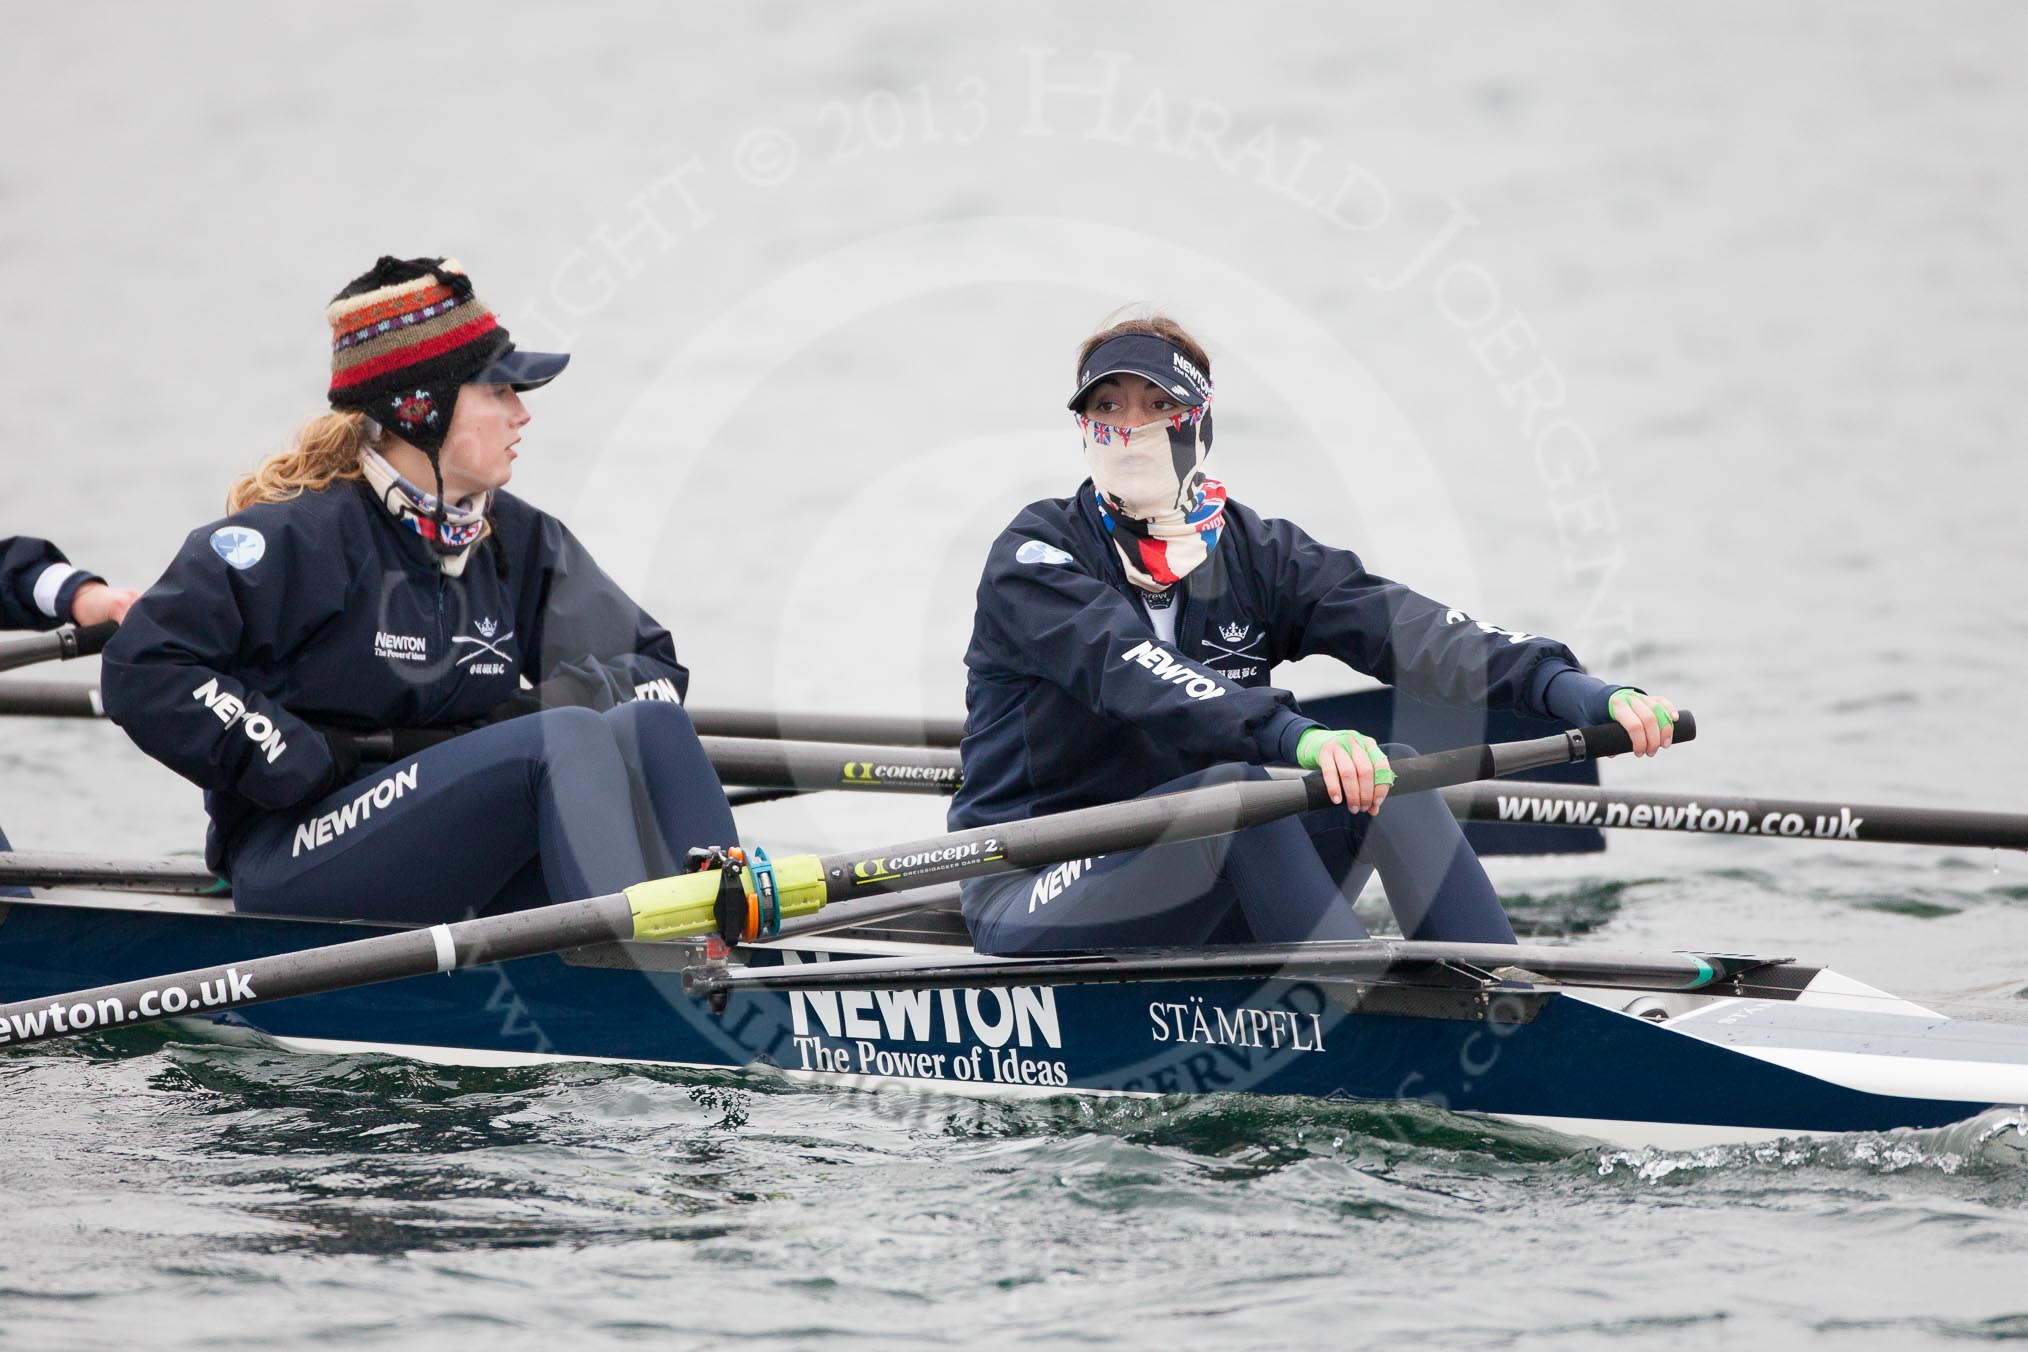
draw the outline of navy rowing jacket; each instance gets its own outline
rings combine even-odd
[[[1264,518],[1228,500],[1222,534],[1210,557],[1182,580],[1174,650],[1158,639],[1103,527],[1088,479],[1075,498],[1038,501],[1024,509],[991,548],[978,589],[974,629],[969,649],[963,785],[948,815],[955,830],[1134,797],[1177,777],[1221,762],[1290,760],[1301,732],[1316,725],[1296,711],[1292,695],[1269,684],[1276,663],[1323,653],[1426,701],[1460,706],[1505,707],[1547,717],[1546,689],[1567,672],[1573,684],[1559,691],[1558,716],[1569,717],[1575,695],[1597,696],[1609,688],[1580,674],[1571,651],[1554,640],[1499,629],[1366,570],[1355,553],[1319,544],[1289,521]]]
[[[102,656],[105,711],[144,751],[207,791],[207,865],[225,874],[238,833],[259,813],[301,805],[334,787],[337,763],[319,728],[431,728],[479,721],[517,697],[527,708],[576,704],[602,710],[636,697],[681,699],[689,682],[668,635],[613,582],[563,524],[505,492],[493,495],[490,533],[458,578],[443,574],[426,541],[394,520],[360,483],[343,483],[284,502],[261,504],[191,533],[165,575],[135,604]]]
[[[60,551],[47,541],[30,537],[0,537],[0,630],[15,629],[49,630],[69,621],[71,603],[78,589],[87,582],[104,581],[97,575],[71,566]]]

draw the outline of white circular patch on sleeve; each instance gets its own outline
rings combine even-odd
[[[1042,564],[1058,566],[1073,563],[1073,556],[1061,549],[1043,542],[1031,539],[1024,542],[1017,550],[1017,561],[1026,564]]]
[[[265,556],[265,539],[259,531],[247,527],[225,526],[213,532],[210,538],[211,547],[229,566],[241,570],[251,568]]]

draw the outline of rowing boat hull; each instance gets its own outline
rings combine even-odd
[[[2028,1100],[2028,1029],[1956,1022],[1883,997],[1874,1009],[1847,993],[1821,1001],[1681,1000],[1664,1023],[1626,1013],[1630,993],[1524,987],[1371,989],[1278,980],[1143,980],[1119,984],[929,991],[735,992],[721,1015],[682,992],[680,971],[698,956],[689,946],[625,944],[253,1006],[226,1017],[306,1050],[389,1051],[440,1061],[488,1064],[580,1058],[728,1069],[758,1065],[825,1082],[985,1094],[1194,1094],[1224,1092],[1427,1103],[1455,1111],[1491,1114],[1627,1144],[1685,1146],[1803,1134],[1939,1127]],[[0,1000],[24,999],[364,937],[375,927],[239,916],[216,900],[49,897],[11,904],[0,918]],[[928,950],[882,941],[823,936],[741,955],[753,963],[825,961]]]

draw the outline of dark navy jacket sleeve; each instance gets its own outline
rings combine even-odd
[[[230,792],[268,809],[297,805],[319,793],[335,766],[323,736],[235,673],[284,667],[295,646],[343,610],[349,580],[325,550],[272,537],[253,563],[230,564],[212,542],[220,526],[246,526],[279,538],[292,527],[273,507],[257,507],[219,524],[192,532],[162,578],[135,604],[102,655],[101,681],[106,713],[146,752],[204,789]]]
[[[530,538],[537,556],[525,562],[537,583],[534,613],[527,619],[535,668],[530,674],[534,692],[526,692],[518,703],[541,707],[574,705],[603,710],[639,697],[679,702],[687,693],[689,672],[677,659],[671,636],[603,571],[575,535],[553,517],[542,515]]]
[[[1298,720],[1286,691],[1241,686],[1164,648],[1134,602],[1065,553],[1038,540],[1047,527],[1024,531],[1022,517],[993,544],[979,587],[971,664],[985,677],[998,673],[1043,679],[1058,686],[1095,713],[1131,724],[1173,745],[1181,753],[1206,760],[1259,761],[1279,743],[1284,726]]]
[[[1328,655],[1423,700],[1463,707],[1509,707],[1537,717],[1550,716],[1541,701],[1548,681],[1537,679],[1546,663],[1564,670],[1579,668],[1576,657],[1561,642],[1485,623],[1390,579],[1368,572],[1355,553],[1319,544],[1290,521],[1261,520],[1258,540],[1278,594],[1284,598],[1278,647],[1293,656]]]
[[[63,554],[49,542],[31,537],[0,537],[0,629],[48,630],[70,621],[70,605],[78,589],[89,582],[104,581],[96,574],[71,566]]]

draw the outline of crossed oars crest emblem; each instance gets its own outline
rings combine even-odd
[[[475,622],[476,636],[461,635],[453,638],[452,645],[473,645],[470,651],[463,653],[457,660],[456,665],[463,665],[485,654],[489,653],[505,662],[511,660],[499,645],[507,643],[514,638],[513,630],[495,639],[498,628],[497,622],[489,617]]]

